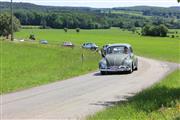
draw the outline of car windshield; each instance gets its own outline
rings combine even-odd
[[[96,44],[92,43],[87,43],[86,46],[94,46]]]
[[[128,48],[125,46],[111,46],[113,47],[108,47],[107,50],[107,54],[128,54]]]
[[[71,45],[73,43],[69,42],[64,42],[64,45]]]

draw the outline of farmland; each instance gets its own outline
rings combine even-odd
[[[3,86],[1,93],[5,93],[32,87],[40,85],[45,84],[59,80],[63,80],[71,77],[79,75],[84,74],[91,71],[97,70],[98,66],[98,62],[100,59],[100,54],[80,49],[80,45],[85,42],[94,42],[100,46],[110,43],[131,43],[134,49],[136,55],[142,56],[173,62],[180,62],[179,56],[180,38],[173,38],[167,37],[163,38],[159,37],[143,37],[128,31],[124,31],[117,28],[111,28],[113,29],[89,30],[82,30],[78,33],[74,30],[70,30],[66,33],[61,29],[23,29],[15,34],[15,37],[19,39],[28,39],[30,34],[34,34],[37,39],[36,42],[20,42],[22,43],[14,42],[1,41],[2,49],[0,53],[2,56],[2,64],[1,64],[3,79],[1,82],[1,87]],[[73,42],[77,46],[73,49],[60,47],[63,41],[69,41]],[[42,39],[48,40],[49,44],[47,45],[39,45],[38,40]],[[81,56],[84,52],[84,61],[82,65]]]

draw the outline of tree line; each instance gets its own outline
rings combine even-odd
[[[147,24],[142,27],[142,35],[147,36],[157,36],[166,37],[168,32],[168,28],[163,24],[157,25],[149,24]],[[0,36],[6,36],[8,39],[8,37],[11,33],[11,16],[9,14],[5,13],[4,14],[0,14]],[[13,20],[13,32],[18,31],[20,28],[20,24],[21,26],[19,19],[17,19],[14,15]],[[136,27],[133,27],[133,25],[130,25],[129,28],[125,28],[134,32],[136,31]],[[80,32],[80,28],[77,28],[76,26],[76,32]],[[68,28],[67,29],[65,26],[64,31],[67,32]],[[56,23],[52,23],[57,27],[58,24]],[[122,22],[122,26],[124,25]],[[62,24],[63,23],[59,24],[62,25]],[[47,23],[42,23],[45,24]],[[60,25],[59,27],[61,27]]]
[[[151,23],[155,25],[165,24],[168,28],[172,28],[176,29],[180,28],[180,19],[170,18],[155,17],[147,18],[143,16],[136,16],[124,14],[109,14],[103,13],[105,14],[99,13],[92,13],[70,12],[72,11],[66,12],[51,12],[47,13],[31,11],[16,11],[14,14],[20,21],[22,25],[38,25],[43,27],[41,28],[48,28],[48,27],[52,28],[56,28],[60,29],[65,28],[76,29],[74,28],[89,29],[108,29],[111,27],[118,27],[126,29],[130,29],[133,27],[143,27],[146,23]]]
[[[177,17],[180,16],[180,9],[177,7],[168,8],[154,7],[142,7],[144,6],[130,7],[118,8],[106,9],[82,7],[59,7],[45,6],[41,6],[33,4],[25,3],[14,3],[13,5],[15,17],[19,19],[22,25],[35,25],[42,26],[42,28],[67,28],[96,29],[107,29],[111,27],[119,27],[125,29],[131,29],[134,27],[142,27],[148,23],[152,24],[157,25],[163,24],[169,28],[179,29],[180,27],[180,19]],[[127,14],[115,14],[111,13],[111,10],[123,10],[131,12],[132,11],[136,11],[144,13],[140,16],[133,15]],[[9,5],[10,6],[9,2],[1,2],[1,8],[0,6],[1,13],[10,11],[8,9]],[[110,12],[104,13],[100,12],[103,10],[107,10]],[[169,16],[167,17],[163,17],[167,15]]]
[[[127,7],[113,8],[113,10],[117,10],[130,11],[128,12],[135,11],[140,12],[143,14],[141,15],[150,16],[157,16],[166,18],[170,18],[174,17],[178,19],[180,19],[180,8],[178,6],[166,8],[162,7],[158,7],[142,6],[137,6],[133,7]]]
[[[20,20],[22,25],[40,25],[44,28],[48,27],[52,28],[56,28],[60,29],[65,28],[75,29],[73,28],[90,29],[106,29],[111,27],[106,20],[105,16],[100,16],[102,15],[97,16],[92,14],[88,14],[71,12],[57,13],[56,12],[44,13],[32,11],[25,11],[27,12],[22,11],[18,11],[13,14]]]

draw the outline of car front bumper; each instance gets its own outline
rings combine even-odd
[[[117,66],[119,67],[115,66],[111,66],[113,67],[105,68],[104,69],[102,68],[98,69],[101,71],[108,72],[117,72],[130,71],[132,69],[130,67],[126,66]]]

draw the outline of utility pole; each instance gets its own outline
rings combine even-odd
[[[11,40],[12,42],[14,38],[13,33],[13,1],[11,0]]]

